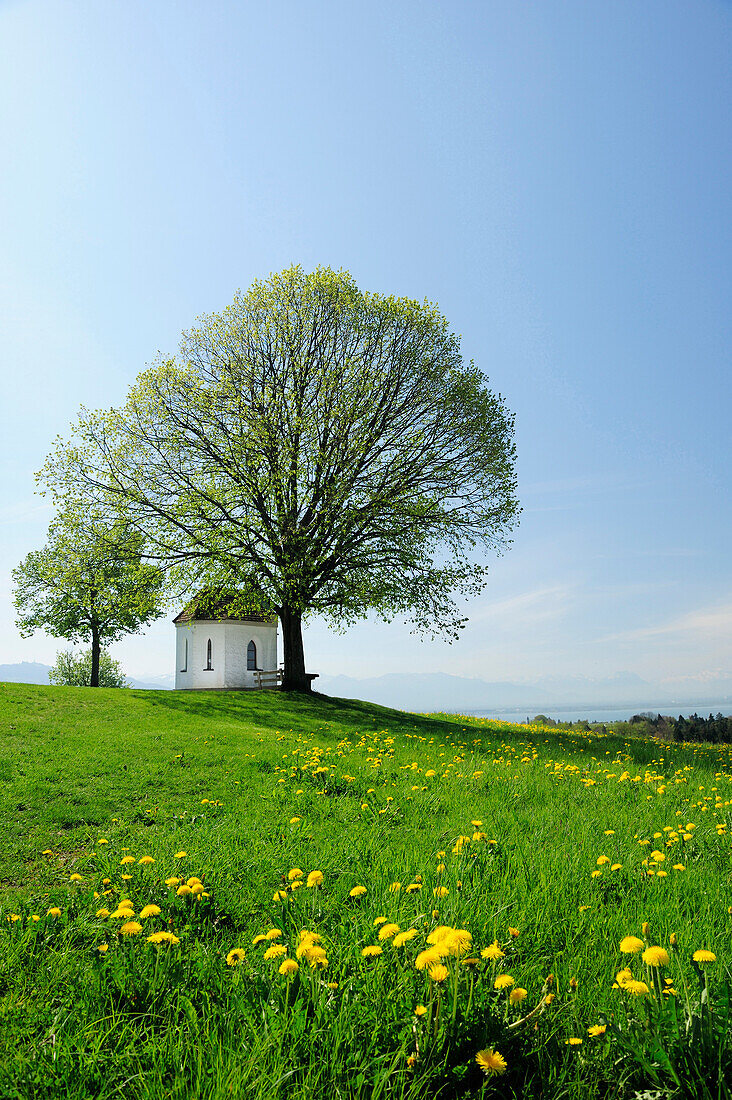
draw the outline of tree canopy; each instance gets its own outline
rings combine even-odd
[[[89,520],[89,513],[80,508],[76,513],[67,512],[50,525],[47,545],[29,554],[13,571],[18,628],[24,637],[39,629],[72,642],[91,642],[90,686],[99,686],[99,664],[101,647],[139,629],[160,614],[163,607],[163,574],[160,568],[142,560],[142,537],[139,532],[118,522],[106,526],[98,519],[96,526]]]
[[[147,553],[184,589],[254,590],[279,616],[283,629],[286,688],[306,688],[301,626],[303,615],[321,613],[337,628],[372,611],[387,620],[400,613],[409,617],[416,628],[455,637],[463,623],[454,598],[478,593],[485,583],[487,566],[480,553],[504,550],[518,515],[512,418],[501,396],[491,392],[479,368],[462,360],[459,340],[433,303],[360,292],[350,274],[321,267],[309,275],[295,266],[239,292],[224,312],[204,317],[183,336],[178,356],[160,358],[139,376],[123,407],[103,412],[82,411],[72,441],[58,445],[40,475],[62,501],[84,493],[111,524],[121,517],[144,535]]]

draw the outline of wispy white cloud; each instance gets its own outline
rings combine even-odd
[[[565,612],[574,588],[569,585],[556,584],[541,587],[517,594],[483,606],[470,614],[471,623],[484,622],[490,620],[505,620],[515,626],[527,621],[534,623],[560,617]]]
[[[657,624],[652,624],[615,634],[605,636],[597,641],[628,641],[667,637],[689,638],[710,641],[732,638],[732,600],[727,600],[722,604],[695,610]]]

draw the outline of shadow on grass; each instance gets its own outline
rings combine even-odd
[[[156,692],[138,691],[139,695],[158,706],[191,716],[197,715],[231,721],[253,722],[261,726],[292,729],[305,723],[310,731],[315,724],[354,728],[359,733],[377,730],[402,731],[425,736],[456,735],[455,722],[401,711],[358,700],[331,697],[317,692],[305,693],[265,691],[199,692],[164,691]]]

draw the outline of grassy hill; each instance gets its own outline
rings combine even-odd
[[[185,693],[75,689],[0,684],[0,1098],[412,1097],[442,1096],[631,1097],[652,1088],[662,1097],[727,1098],[732,1067],[729,982],[732,885],[729,830],[732,759],[730,746],[682,746],[443,716],[419,716],[348,700],[269,693]],[[699,949],[711,950],[717,961],[693,961]]]

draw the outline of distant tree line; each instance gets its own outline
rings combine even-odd
[[[720,712],[715,715],[710,714],[707,719],[696,714],[686,717],[680,715],[676,718],[659,714],[653,715],[646,714],[633,716],[629,724],[637,727],[641,723],[647,727],[649,733],[667,740],[673,740],[679,742],[695,742],[728,743],[732,742],[732,716],[725,716]]]

